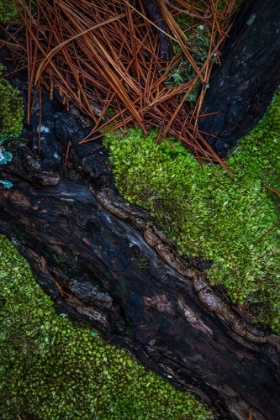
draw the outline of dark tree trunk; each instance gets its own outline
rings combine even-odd
[[[199,129],[203,132],[212,134],[205,136],[207,141],[221,157],[225,157],[237,143],[262,117],[280,83],[280,0],[244,0],[223,51],[221,59],[221,66],[216,65],[212,73],[201,114],[216,112],[218,114],[200,118],[199,123]]]
[[[244,319],[209,286],[204,269],[208,263],[197,259],[179,257],[175,246],[170,242],[144,209],[126,203],[116,191],[106,152],[100,140],[78,146],[79,142],[90,130],[78,125],[82,122],[65,112],[56,100],[51,101],[44,92],[42,97],[43,113],[40,126],[39,100],[35,101],[31,125],[25,127],[23,135],[25,142],[9,145],[14,157],[11,163],[0,166],[0,179],[10,180],[14,186],[7,190],[0,184],[0,231],[8,236],[27,259],[40,285],[51,296],[58,311],[69,314],[72,318],[86,321],[98,329],[104,338],[125,348],[150,369],[165,377],[177,388],[195,393],[208,406],[216,408],[217,418],[247,420],[251,410],[254,420],[275,419],[280,410],[280,339],[263,327],[254,327]],[[65,152],[69,139],[72,145],[67,165],[64,165]],[[26,96],[27,87],[20,81],[13,81],[23,89]],[[40,153],[37,133],[40,132]]]

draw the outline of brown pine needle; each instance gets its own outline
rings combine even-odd
[[[280,195],[280,191],[274,188],[263,182],[262,185],[266,188],[270,190],[278,195]]]
[[[236,0],[228,0],[221,11],[217,12],[217,1],[205,2],[190,2],[186,0],[175,0],[171,2],[164,2],[156,0],[167,29],[165,33],[173,44],[182,48],[169,62],[162,62],[157,55],[159,48],[158,33],[161,29],[147,17],[141,0],[132,6],[128,0],[82,0],[78,3],[73,0],[45,0],[24,2],[23,0],[15,0],[25,32],[19,32],[13,41],[13,34],[7,42],[16,45],[14,49],[18,55],[17,59],[22,68],[25,64],[22,50],[25,50],[28,62],[28,79],[29,83],[27,120],[30,119],[33,101],[32,87],[36,84],[37,91],[42,85],[50,91],[50,97],[57,94],[68,106],[74,105],[94,122],[95,126],[83,142],[91,141],[114,129],[137,124],[147,134],[147,127],[156,127],[159,131],[158,139],[170,135],[175,136],[200,159],[220,163],[226,171],[230,174],[225,164],[213,151],[197,128],[198,120],[211,70],[214,54],[219,58],[220,49],[227,35]],[[198,26],[202,26],[209,35],[209,44],[204,63],[197,64],[190,40],[185,33],[200,34]],[[189,63],[194,75],[190,80],[186,79],[178,86],[170,87],[166,82],[167,78],[176,71],[182,62]],[[188,95],[201,79],[202,88],[195,104],[188,102]],[[178,26],[177,15],[185,16],[187,24],[186,28]],[[108,116],[108,109],[113,115]]]
[[[276,227],[280,224],[280,221],[278,221],[270,228],[256,241],[254,245],[256,245],[262,241],[262,239]]]
[[[39,67],[36,75],[35,84],[37,83],[39,78],[40,78],[43,71],[48,64],[51,59],[58,51],[69,43],[78,38],[89,32],[99,28],[102,26],[109,24],[114,21],[120,19],[125,16],[125,14],[121,14],[121,15],[114,17],[111,18],[106,21],[93,26],[79,33],[64,41],[51,50],[46,56],[44,60],[41,63]]]
[[[250,408],[249,416],[248,420],[253,420],[252,408]]]

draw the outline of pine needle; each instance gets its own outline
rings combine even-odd
[[[220,50],[229,31],[236,0],[228,0],[221,9],[219,0],[207,2],[196,2],[184,0],[174,0],[167,2],[156,0],[167,29],[165,33],[172,43],[175,50],[181,48],[168,63],[161,61],[158,56],[159,47],[158,26],[147,16],[141,0],[82,0],[78,2],[71,0],[32,0],[28,2],[14,0],[25,30],[7,40],[15,43],[18,62],[25,66],[22,48],[26,51],[29,84],[27,120],[29,121],[32,110],[32,89],[35,84],[37,91],[42,85],[50,91],[50,98],[57,94],[68,106],[74,105],[94,122],[95,126],[84,142],[101,137],[100,130],[107,132],[137,123],[147,135],[150,126],[159,129],[158,140],[169,135],[176,137],[200,159],[220,163],[230,175],[225,163],[214,152],[198,131],[198,120],[210,76],[214,58],[219,61]],[[166,81],[179,68],[181,63],[187,63],[194,75],[175,86],[170,86]],[[193,40],[202,35],[201,27],[208,38],[208,49],[203,62],[197,62],[193,45]],[[197,87],[199,82],[201,87],[196,103],[188,101],[190,95]],[[178,22],[183,17],[186,22],[186,27]],[[99,111],[94,104],[100,104]]]

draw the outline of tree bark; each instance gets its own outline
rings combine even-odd
[[[212,72],[201,113],[202,115],[215,112],[217,114],[199,118],[199,129],[204,133],[210,133],[203,136],[220,157],[225,157],[237,145],[238,141],[252,129],[262,117],[280,83],[280,2],[276,0],[244,0],[222,52],[221,66],[216,65]]]
[[[0,185],[0,231],[8,236],[29,262],[37,281],[52,298],[58,311],[69,314],[73,319],[86,321],[98,329],[105,339],[126,349],[148,368],[163,376],[177,388],[195,393],[204,404],[215,409],[216,418],[247,420],[251,411],[254,420],[273,419],[280,410],[280,339],[267,328],[260,326],[253,326],[237,313],[231,304],[225,303],[217,291],[210,287],[205,270],[207,263],[197,258],[183,258],[178,255],[176,246],[171,242],[145,209],[127,203],[119,196],[115,187],[106,151],[100,140],[78,145],[90,129],[64,110],[57,100],[50,101],[47,92],[42,93],[43,114],[40,118],[40,100],[36,97],[30,126],[25,126],[22,143],[11,142],[9,148],[15,157],[10,163],[0,166],[0,179],[13,182],[11,190]],[[27,85],[19,79],[13,82],[27,95]],[[64,165],[68,140],[71,144],[68,162]]]

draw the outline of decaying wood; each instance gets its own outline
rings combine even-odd
[[[216,65],[212,73],[202,108],[201,114],[217,113],[199,119],[199,130],[211,134],[205,136],[207,141],[220,157],[225,157],[239,141],[261,119],[280,83],[280,4],[278,0],[245,0],[236,18],[236,22],[232,28],[227,42],[222,52],[221,66]]]
[[[167,61],[170,60],[170,53],[171,47],[169,39],[167,35],[166,36],[167,30],[167,29],[162,17],[162,16],[154,0],[142,0],[144,6],[146,10],[150,16],[153,20],[153,21],[157,22],[157,26],[159,27],[158,33],[159,41],[159,57],[163,60]]]
[[[215,409],[216,418],[248,420],[250,410],[255,420],[275,419],[275,413],[280,413],[280,339],[262,326],[253,327],[226,303],[209,284],[205,270],[207,263],[197,258],[183,258],[178,255],[176,246],[171,242],[145,209],[127,203],[119,196],[115,187],[106,151],[101,141],[78,144],[91,129],[80,126],[80,122],[64,110],[56,100],[50,101],[47,94],[42,92],[43,113],[40,121],[39,100],[35,101],[31,125],[24,128],[22,143],[10,145],[14,158],[12,162],[0,167],[0,178],[13,182],[13,187],[7,190],[0,184],[0,231],[8,236],[27,259],[40,285],[52,298],[57,309],[75,319],[86,321],[98,329],[104,338],[126,349],[148,368],[161,375],[179,389],[194,392],[204,404]],[[64,165],[66,149],[70,141],[71,145],[67,165]],[[18,86],[27,90],[19,79]],[[40,132],[40,153],[37,133]]]

